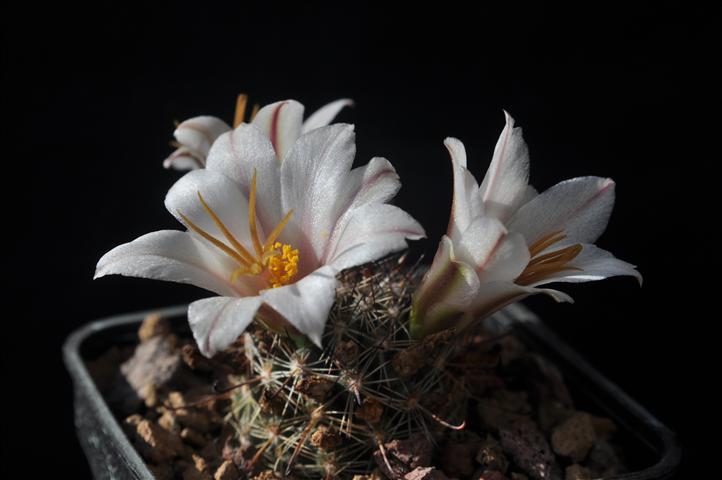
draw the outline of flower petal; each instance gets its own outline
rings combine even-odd
[[[480,283],[472,265],[456,260],[452,241],[448,236],[443,235],[431,266],[424,276],[413,298],[410,325],[412,335],[417,338],[454,326],[457,319],[462,316],[478,293],[480,287]]]
[[[248,250],[251,246],[248,219],[248,202],[236,183],[220,173],[206,169],[192,171],[186,174],[173,185],[166,196],[165,205],[169,212],[190,229],[183,216],[189,219],[195,225],[224,243],[229,244],[224,234],[218,227],[211,216],[205,209],[198,195],[200,192],[206,204],[210,207],[236,239]]]
[[[505,281],[512,281],[519,276],[529,262],[530,256],[528,248],[522,235],[508,232],[501,222],[493,217],[484,216],[476,218],[462,234],[460,241],[455,244],[455,251],[458,259],[474,266],[480,282]]]
[[[352,210],[341,231],[335,232],[332,245],[327,258],[323,258],[323,263],[330,264],[339,271],[346,268],[363,264],[380,258],[392,252],[398,251],[407,247],[406,239],[416,240],[424,237],[425,233],[420,224],[404,211],[394,205],[375,203],[370,203]]]
[[[205,159],[184,146],[181,146],[174,151],[171,155],[164,160],[163,167],[167,169],[172,169],[181,171],[198,169],[204,167]]]
[[[166,230],[153,232],[142,236],[133,241],[116,247],[102,257],[98,262],[94,278],[112,274],[177,282],[195,285],[221,295],[237,295],[251,293],[242,290],[244,286],[234,286],[229,280],[234,267],[227,259],[216,254],[200,241],[186,232]]]
[[[335,124],[316,129],[300,137],[281,166],[282,205],[286,211],[293,209],[294,214],[281,237],[301,250],[300,269],[303,273],[315,269],[323,255],[326,244],[332,234],[343,207],[343,199],[347,197],[346,184],[355,153],[353,125]]]
[[[367,165],[353,169],[345,180],[346,186],[341,190],[344,197],[337,202],[337,208],[334,214],[339,216],[333,232],[325,246],[321,261],[328,264],[328,259],[332,256],[340,236],[345,230],[347,225],[355,210],[361,206],[373,203],[383,203],[394,197],[400,187],[400,181],[393,166],[385,159],[376,156]]]
[[[267,137],[255,125],[241,124],[234,130],[223,135],[218,139],[209,153],[206,169],[218,172],[238,183],[245,197],[249,197],[252,179],[255,171],[257,177],[257,218],[267,232],[274,228],[286,212],[281,212],[280,175],[280,166],[272,145]]]
[[[352,99],[340,99],[325,105],[309,116],[303,124],[302,129],[302,133],[306,133],[310,131],[330,124],[339,112],[345,107],[355,105]]]
[[[216,353],[223,350],[235,342],[240,335],[253,320],[256,313],[262,302],[262,298],[258,296],[242,297],[214,297],[193,302],[189,305],[188,318],[191,329],[199,349],[202,354],[210,358]]]
[[[487,216],[480,216],[473,220],[466,229],[462,231],[459,239],[455,244],[455,252],[458,259],[473,266],[477,272],[483,271],[491,260],[493,256],[503,243],[507,236],[507,231],[503,224],[496,218]]]
[[[454,191],[450,219],[447,233],[454,242],[460,239],[461,232],[468,227],[472,220],[483,212],[483,205],[480,198],[476,181],[473,176],[466,168],[467,160],[465,148],[462,142],[455,138],[449,137],[443,141],[449,152],[452,164]]]
[[[283,161],[291,148],[302,132],[304,106],[295,100],[287,100],[274,103],[261,108],[253,119],[252,124],[261,130],[271,142],[275,150],[278,159]]]
[[[331,266],[324,266],[314,271],[297,282],[286,286],[265,290],[261,295],[266,304],[281,315],[302,333],[306,334],[316,346],[321,347],[321,339],[330,309],[335,299],[335,292],[337,281],[335,276],[336,272]]]
[[[489,260],[483,271],[478,271],[480,282],[512,281],[520,275],[529,263],[530,259],[530,254],[524,238],[521,234],[510,232],[496,250],[493,255]]]
[[[521,128],[514,128],[514,119],[504,110],[506,124],[497,142],[492,160],[484,179],[480,187],[480,194],[485,207],[485,214],[494,216],[505,223],[525,198],[529,175],[529,158],[527,146],[523,139]]]
[[[543,236],[556,231],[564,230],[570,242],[593,243],[606,228],[614,203],[614,182],[607,178],[589,176],[571,179],[559,183],[540,194],[519,209],[508,223],[509,230],[522,233],[530,245]]]
[[[579,255],[570,263],[570,266],[582,270],[565,270],[554,275],[554,277],[545,279],[532,285],[545,284],[555,282],[570,282],[574,283],[581,282],[601,280],[613,276],[635,276],[641,287],[642,283],[642,277],[639,271],[636,270],[636,266],[616,258],[612,253],[590,244],[582,244],[583,248]]]
[[[478,294],[469,307],[464,318],[459,320],[459,327],[463,328],[475,321],[486,317],[512,303],[534,294],[545,294],[550,296],[558,302],[564,302],[573,303],[573,299],[565,293],[557,290],[549,289],[544,289],[518,285],[511,282],[484,282],[478,290]]]
[[[179,124],[173,134],[179,144],[193,152],[194,156],[199,159],[204,163],[210,149],[217,138],[222,134],[230,130],[230,128],[225,122],[218,118],[213,116],[198,116],[187,120]]]

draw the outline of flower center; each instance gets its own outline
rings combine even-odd
[[[581,244],[576,244],[542,255],[538,255],[544,250],[567,237],[562,231],[556,231],[542,237],[529,246],[529,250],[531,259],[525,269],[517,278],[514,282],[520,285],[530,285],[551,276],[556,273],[565,270],[581,270],[580,268],[574,267],[569,264],[573,259],[577,257],[583,248]]]
[[[231,276],[231,282],[235,283],[241,275],[261,276],[272,289],[291,283],[293,278],[298,273],[299,251],[286,244],[276,241],[293,214],[292,210],[288,212],[262,243],[259,237],[256,222],[256,174],[254,170],[249,198],[249,228],[253,249],[253,254],[241,244],[226,227],[218,216],[206,202],[199,191],[198,197],[201,204],[230,245],[212,235],[193,223],[189,218],[179,212],[179,215],[187,226],[233,259],[239,265]]]

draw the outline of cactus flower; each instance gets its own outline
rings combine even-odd
[[[341,109],[354,103],[349,99],[340,99],[323,106],[303,121],[304,105],[294,100],[279,101],[252,112],[250,122],[260,129],[271,142],[280,161],[284,158],[293,144],[302,134],[323,126],[329,125]],[[176,150],[162,162],[165,168],[180,170],[191,170],[205,167],[210,148],[220,135],[233,129],[224,121],[214,116],[197,116],[181,122],[176,128],[174,132]],[[247,96],[241,93],[237,99],[234,128],[243,122],[246,110]]]
[[[209,149],[205,168],[189,171],[173,185],[165,199],[166,208],[186,227],[186,231],[164,230],[150,233],[113,249],[99,260],[94,277],[116,274],[193,284],[219,295],[191,303],[188,310],[189,323],[201,352],[208,357],[232,344],[255,318],[276,329],[293,327],[319,346],[337,284],[336,275],[340,270],[365,263],[406,247],[406,239],[417,239],[425,236],[422,227],[406,212],[387,203],[396,193],[400,184],[393,166],[384,158],[374,158],[364,166],[351,169],[355,153],[353,125],[338,124],[311,129],[306,133],[300,133],[313,119],[313,126],[328,123],[330,113],[315,121],[313,116],[301,129],[299,122],[292,128],[280,123],[268,130],[262,125],[265,114],[261,109],[253,124],[242,123],[233,130],[220,134]],[[284,108],[295,109],[299,119],[299,105],[289,102],[268,106],[272,124],[280,121]],[[297,120],[290,116],[289,125]]]
[[[443,236],[431,266],[414,297],[411,322],[412,334],[419,337],[450,327],[461,328],[529,295],[543,293],[560,302],[571,302],[572,298],[559,290],[539,287],[551,282],[583,282],[621,275],[635,276],[641,284],[642,278],[633,265],[620,260],[593,244],[605,229],[614,204],[614,182],[610,179],[591,176],[575,178],[561,182],[538,195],[529,184],[529,155],[520,128],[514,128],[514,120],[505,112],[506,124],[496,145],[490,166],[480,186],[466,167],[466,151],[461,141],[447,137],[445,144],[450,154],[453,171],[454,190],[451,214],[447,234]]]

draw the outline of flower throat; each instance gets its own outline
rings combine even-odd
[[[245,275],[262,276],[271,288],[276,288],[290,283],[298,271],[299,251],[286,244],[276,241],[293,214],[293,210],[289,211],[277,225],[263,243],[260,241],[256,223],[256,173],[254,170],[249,197],[249,229],[254,253],[249,252],[231,233],[218,216],[206,202],[199,191],[198,197],[201,204],[230,245],[216,238],[196,225],[187,217],[179,212],[180,216],[188,227],[232,258],[239,266],[231,275],[231,282],[235,283],[239,277]]]

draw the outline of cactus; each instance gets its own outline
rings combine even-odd
[[[464,391],[446,371],[444,363],[454,350],[448,341],[453,332],[442,332],[420,341],[412,340],[408,326],[411,297],[419,276],[417,266],[408,264],[405,255],[396,255],[368,265],[342,272],[339,277],[340,284],[323,339],[323,352],[314,347],[298,346],[289,335],[269,332],[261,327],[247,331],[236,345],[247,360],[246,375],[235,379],[241,386],[233,391],[227,421],[235,427],[247,471],[272,470],[278,475],[306,478],[342,478],[371,472],[376,467],[373,452],[380,451],[382,460],[388,464],[383,449],[383,443],[421,433],[433,443],[441,429],[459,429],[450,422],[462,419],[466,401]]]

